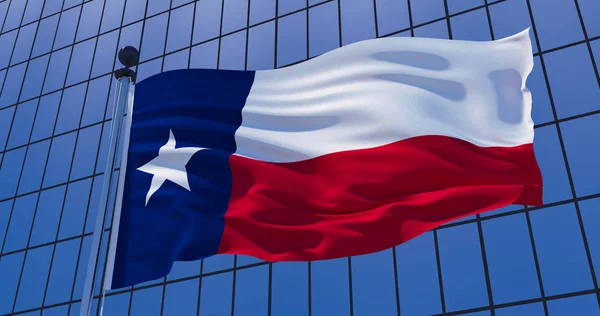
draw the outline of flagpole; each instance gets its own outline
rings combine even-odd
[[[111,129],[107,159],[105,168],[101,194],[93,236],[90,254],[83,291],[82,300],[80,308],[80,316],[89,316],[91,311],[95,281],[98,270],[98,258],[100,251],[101,240],[106,214],[106,206],[107,206],[114,168],[115,156],[120,140],[119,136],[121,131],[124,112],[129,99],[129,87],[132,82],[135,83],[136,77],[136,73],[129,68],[136,65],[139,59],[139,52],[133,47],[127,46],[119,49],[118,59],[125,68],[117,69],[114,74],[117,81],[115,97],[112,114]]]

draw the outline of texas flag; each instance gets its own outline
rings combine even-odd
[[[312,261],[367,254],[396,246],[449,221],[515,204],[534,205],[542,204],[542,180],[533,149],[534,131],[531,116],[531,96],[525,82],[534,64],[528,30],[501,40],[483,42],[418,38],[378,38],[350,44],[296,65],[275,70],[249,71],[195,69],[170,71],[154,75],[136,84],[125,159],[123,184],[112,285],[115,289],[166,276],[175,261],[197,260],[218,254],[242,254],[268,261]]]

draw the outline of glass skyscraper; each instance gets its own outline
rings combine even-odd
[[[388,315],[600,315],[600,131],[600,0],[111,0],[0,0],[0,315],[78,315],[105,165],[115,86],[113,71],[120,66],[115,55],[120,47],[130,45],[140,49],[138,81],[160,72],[181,68],[270,69],[295,64],[347,44],[376,37],[405,36],[477,40],[498,39],[531,28],[535,67],[526,84],[532,92],[536,155],[544,178],[544,206],[532,208],[512,206],[453,222],[392,249],[369,255],[309,263],[268,263],[244,256],[217,256],[201,261],[177,263],[166,278],[106,293],[103,315]],[[114,201],[114,185],[103,237],[93,312],[96,316]]]

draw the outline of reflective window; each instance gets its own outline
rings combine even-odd
[[[275,22],[269,22],[256,27],[250,28],[248,36],[248,57],[247,66],[249,70],[255,70],[272,69],[274,66],[274,62],[275,54],[274,56],[275,34]]]
[[[392,33],[409,27],[410,25],[409,20],[408,1],[404,0],[400,1],[392,0],[376,0],[376,7],[377,21],[379,36],[380,36]]]
[[[520,316],[524,315],[533,316],[539,316],[546,315],[544,310],[543,303],[531,303],[533,304],[528,304],[508,307],[497,309],[496,308],[495,312],[497,316]]]
[[[48,289],[45,304],[48,305],[69,301],[75,274],[75,270],[77,266],[77,259],[79,254],[81,239],[75,239],[56,244],[53,262],[49,277]],[[87,253],[81,253],[82,257],[87,255]]]
[[[28,25],[21,28],[19,34],[15,47],[14,54],[11,64],[14,64],[25,61],[29,58],[30,53],[32,49],[35,34],[37,26],[37,23],[33,23]]]
[[[482,222],[487,260],[492,291],[494,298],[494,303],[499,304],[536,298],[541,295],[535,264],[529,231],[525,214],[521,213]]]
[[[479,237],[477,226],[475,223],[462,225],[438,231],[441,268],[446,306],[447,311],[452,311],[472,308],[480,306],[484,306],[488,304],[488,297]],[[459,247],[452,246],[458,244],[462,245]]]
[[[169,20],[169,27],[167,43],[167,52],[171,52],[189,46],[190,44],[194,9],[192,3],[172,11]]]
[[[200,308],[199,313],[202,315],[226,315],[231,314],[231,306],[232,292],[233,276],[231,272],[202,277],[200,286],[201,290],[200,301]]]
[[[349,306],[350,299],[348,265],[348,259],[344,258],[313,262],[311,265],[311,289],[312,315],[347,315],[350,313]]]
[[[302,11],[279,19],[277,42],[277,66],[279,67],[303,60],[307,58],[307,54],[305,49],[298,49],[298,47],[306,47],[307,40],[306,37],[306,11]],[[297,34],[294,36],[286,36],[283,34],[291,34],[289,33]]]
[[[75,34],[81,10],[81,6],[78,6],[66,11],[61,14],[60,21],[58,25],[58,29],[56,33],[56,37],[53,49],[59,49],[73,43],[75,39]]]
[[[553,1],[552,5],[548,5],[548,2],[544,0],[530,0],[533,14],[542,50],[546,50],[584,39],[583,33],[574,2],[566,1]]]
[[[268,314],[269,305],[268,307],[268,295],[269,265],[263,265],[237,271],[236,276],[234,309],[235,315],[245,315],[249,316],[258,315],[263,315]],[[293,307],[287,306],[286,311],[293,311]],[[278,314],[277,312],[272,314]]]
[[[339,47],[340,45],[339,31],[338,14],[338,8],[335,2],[331,2],[309,9],[309,39],[308,44],[310,57],[316,56]]]
[[[61,186],[43,191],[40,194],[38,205],[36,209],[35,219],[33,224],[33,228],[31,237],[30,246],[34,246],[54,241],[58,232],[58,228],[65,192],[65,186]]]
[[[91,179],[87,179],[79,181],[71,183],[67,186],[67,190],[65,204],[63,210],[60,230],[59,231],[59,239],[62,239],[82,234],[83,228],[83,224],[86,213],[88,201],[91,189]]]
[[[375,314],[382,315],[393,314],[397,312],[396,299],[396,288],[394,272],[394,266],[392,250],[388,249],[383,251],[371,254],[354,257],[352,259],[353,309],[356,314]]]
[[[596,198],[596,199],[589,200],[580,202],[581,214],[583,219],[585,231],[587,239],[588,244],[594,265],[594,270],[597,275],[600,270],[600,238],[599,231],[594,228],[595,223],[598,223],[600,219],[600,212],[597,211],[600,209],[600,199]]]
[[[342,39],[342,45],[346,45],[355,42],[373,38],[376,36],[375,29],[374,11],[373,2],[369,1],[347,1],[341,0],[341,17]],[[362,23],[353,23],[358,20]],[[289,30],[287,33],[291,33]],[[297,30],[295,33],[299,33]]]
[[[152,287],[145,289],[139,290],[135,290],[132,295],[133,295],[131,304],[131,308],[130,315],[135,316],[159,316],[162,303],[162,297],[163,287]],[[193,301],[196,302],[197,298]]]
[[[453,39],[461,40],[482,41],[486,41],[493,40],[490,33],[489,22],[485,9],[479,9],[474,11],[451,18],[451,23]],[[456,1],[455,2],[471,3],[474,1]]]
[[[560,315],[558,316],[566,315],[583,315],[596,316],[600,315],[600,310],[598,307],[598,300],[596,295],[584,295],[586,296],[581,296],[565,298],[556,300],[552,300],[548,302],[548,310],[550,315]]]
[[[38,248],[27,251],[17,299],[16,301],[15,310],[24,310],[34,308],[40,306],[43,300],[47,278],[49,270],[50,261],[52,254],[52,246],[45,246],[47,247]]]
[[[18,193],[22,194],[41,189],[41,183],[49,151],[50,141],[48,140],[29,145],[29,146],[23,169],[23,173],[19,184]]]
[[[11,314],[12,308],[16,295],[16,290],[18,285],[20,273],[24,259],[24,251],[3,257],[0,261],[0,284],[2,284],[2,295],[0,295],[0,313],[5,314]]]
[[[576,46],[550,53],[544,56],[549,77],[550,86],[554,100],[558,117],[562,118],[584,113],[594,110],[600,110],[600,105],[594,101],[600,98],[600,91],[591,62],[588,49],[584,43]]]
[[[31,194],[17,198],[14,203],[13,207],[11,211],[12,212],[8,226],[8,231],[6,235],[6,241],[4,245],[3,253],[19,250],[26,248],[27,246],[29,235],[32,225],[38,194]]]
[[[296,262],[286,262],[284,263],[274,263],[272,266],[272,302],[271,309],[273,315],[282,315],[292,311],[296,314],[301,315],[306,315],[309,313],[308,308],[308,283],[309,285],[308,263]],[[253,274],[261,279],[255,281],[262,286],[264,282],[268,280],[264,275]],[[262,303],[264,307],[265,298],[262,296],[262,302],[259,299],[255,304]],[[268,266],[264,266],[263,270],[268,269]]]
[[[566,204],[531,213],[532,228],[536,245],[545,293],[548,296],[589,289],[593,286],[588,262],[575,209],[573,204]]]
[[[199,279],[193,279],[167,285],[165,290],[164,307],[163,311],[164,315],[196,315],[199,289]]]
[[[16,114],[13,120],[13,124],[12,129],[14,131],[10,136],[8,143],[8,149],[16,147],[21,146],[27,143],[32,129],[32,125],[34,120],[35,113],[37,106],[37,100],[30,101],[20,104],[16,108]]]
[[[105,4],[104,10],[105,14],[103,14],[101,27],[99,32],[105,32],[119,27],[120,26],[125,3],[125,0],[107,0]]]
[[[48,160],[48,165],[46,169],[43,186],[46,187],[66,182],[68,179],[68,174],[72,160],[72,156],[74,149],[76,133],[72,132],[54,138],[52,143]]]

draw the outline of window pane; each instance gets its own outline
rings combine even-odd
[[[46,93],[57,90],[63,88],[67,69],[68,67],[69,57],[71,53],[71,46],[51,54],[49,66],[48,67],[46,80],[44,86],[43,92]]]
[[[308,264],[297,262],[287,262],[285,263],[274,263],[272,269],[272,311],[273,315],[284,315],[292,311],[298,315],[308,315]],[[268,277],[263,277],[259,282],[264,282]]]
[[[0,51],[0,68],[4,68],[8,66],[9,62],[15,42],[17,33],[17,31],[11,31],[13,32],[3,34],[0,37],[0,47],[2,48]]]
[[[79,127],[79,123],[81,115],[87,84],[83,83],[65,90],[60,107],[55,133],[58,134],[74,130]]]
[[[66,199],[63,211],[61,225],[59,233],[59,239],[62,239],[82,234],[83,228],[83,222],[86,214],[88,198],[90,193],[91,179],[88,179],[80,181],[74,182],[68,185]],[[95,204],[90,206],[94,208]]]
[[[71,85],[77,83],[82,82],[88,79],[91,70],[93,54],[96,43],[96,39],[91,39],[79,44],[75,45],[71,62],[69,68],[69,72],[67,80],[66,85]]]
[[[600,139],[597,137],[589,137],[592,135],[600,135],[600,115],[594,115],[561,123],[562,130],[570,168],[575,186],[577,196],[582,196],[600,193],[600,163]]]
[[[251,28],[249,32],[248,45],[248,69],[253,70],[272,69],[274,65],[275,26],[275,22],[269,22],[256,27]]]
[[[190,4],[175,10],[171,12],[169,23],[169,29],[167,43],[167,52],[171,52],[190,45],[192,27],[193,11],[194,5]]]
[[[271,19],[275,18],[276,0],[251,0],[250,3],[250,25],[252,25]],[[282,2],[279,3],[281,6]]]
[[[591,289],[593,285],[579,225],[573,204],[566,204],[531,213],[531,220],[545,293],[547,296]]]
[[[340,259],[312,262],[311,281],[311,287],[312,315],[318,316],[323,315],[350,315],[349,304],[349,289],[348,258],[340,258]]]
[[[16,107],[17,111],[13,122],[12,132],[8,144],[8,149],[16,147],[23,145],[27,143],[30,135],[37,105],[37,100],[34,100],[21,104]]]
[[[116,28],[120,26],[123,10],[124,10],[125,0],[106,0],[104,11],[106,13],[103,15],[101,28],[100,32],[105,32]]]
[[[500,2],[496,2],[493,6],[489,6],[490,15],[494,33],[496,39],[507,37],[518,33],[531,26],[531,22],[527,2],[520,0],[509,0],[511,1]],[[537,45],[535,36],[533,35],[533,31],[530,31],[530,38],[532,45],[532,49],[533,53],[537,53]],[[534,62],[534,67],[539,64],[538,62]]]
[[[277,66],[279,67],[293,63],[307,58],[305,49],[306,45],[306,11],[301,12],[279,19],[277,39]],[[289,34],[294,34],[294,36],[290,36]]]
[[[359,315],[377,314],[378,315],[387,315],[395,314],[397,310],[395,291],[394,264],[392,254],[392,250],[389,249],[384,251],[352,258],[353,310]]]
[[[408,11],[408,1],[404,0],[399,1],[395,0],[376,0],[377,10],[377,19],[379,35],[380,36],[392,33],[409,27],[410,25]]]
[[[597,101],[600,97],[600,91],[591,62],[588,50],[585,44],[581,44],[576,46],[556,51],[548,54],[544,56],[549,77],[550,85],[555,103],[557,114],[559,118],[567,117],[600,109],[600,106]]]
[[[355,42],[373,38],[376,36],[375,32],[374,9],[372,1],[365,1],[339,0],[341,3],[341,11],[342,41],[342,45],[346,45]],[[360,20],[360,24],[356,22]]]
[[[335,2],[330,2],[325,4],[309,9],[309,51],[310,57],[316,56],[339,47],[339,40],[338,8]]]
[[[32,47],[35,33],[37,26],[37,22],[29,25],[22,27],[19,33],[15,48],[12,64],[14,64],[28,60]]]
[[[459,40],[488,41],[492,39],[490,34],[489,23],[485,9],[478,9],[478,10],[456,16],[451,19],[451,24],[453,36],[453,39]]]
[[[3,159],[2,168],[0,168],[0,200],[3,199],[14,196],[17,188],[17,184],[23,163],[25,152],[25,148],[20,148],[20,149],[9,151],[4,154]]]
[[[440,18],[445,16],[445,12],[443,0],[421,0],[417,1],[411,0],[411,6],[413,21],[414,25],[418,25],[435,19]],[[445,24],[447,21],[441,21]]]
[[[164,53],[165,38],[168,19],[168,15],[165,13],[158,16],[151,18],[146,21],[144,32],[142,45],[140,51],[140,60],[142,61],[150,59],[158,56]]]
[[[64,197],[65,193],[65,186],[62,186],[48,190],[45,190],[40,193],[40,197],[36,213],[31,239],[31,246],[38,245],[54,241],[58,231],[58,225]]]
[[[202,42],[219,36],[222,4],[222,0],[205,0],[197,2],[194,29],[194,43]]]
[[[78,30],[76,41],[80,41],[89,38],[98,34],[98,30],[100,23],[100,19],[103,11],[104,1],[87,1],[83,6],[81,17],[81,21],[84,21],[84,23],[80,23]]]
[[[73,132],[68,134],[60,136],[54,138],[51,147],[49,158],[48,165],[44,179],[44,187],[50,186],[66,182],[67,181],[68,173],[70,166],[75,143],[76,132]]]
[[[444,291],[447,311],[454,311],[488,305],[488,295],[487,291],[477,225],[473,223],[440,230],[438,234],[439,240],[439,248]]]
[[[102,125],[97,125],[80,130],[75,151],[75,156],[73,161],[71,175],[70,179],[77,179],[92,175],[94,171],[95,164],[98,146],[99,144]]]
[[[248,0],[224,0],[224,6],[222,28],[222,34],[226,34],[240,30],[246,27],[247,22],[248,6]]]
[[[236,277],[235,300],[235,315],[245,315],[249,316],[260,315],[268,315],[268,278],[269,266],[266,265],[255,267],[237,271]],[[297,312],[295,309],[288,306],[288,313],[291,311]]]
[[[13,121],[13,117],[16,107],[9,107],[0,111],[0,147],[3,151],[6,144],[11,123]]]
[[[69,301],[73,283],[75,276],[75,272],[81,239],[75,239],[69,241],[58,243],[55,250],[54,260],[52,266],[45,305],[49,305]],[[87,253],[81,253],[82,257],[87,255]]]
[[[112,295],[106,296],[104,304],[103,313],[105,315],[127,315],[127,313],[129,306],[130,297],[131,293],[122,293],[124,294]]]
[[[516,301],[536,298],[540,296],[539,282],[537,276],[526,218],[524,214],[516,214],[482,222],[490,280],[495,303],[500,304]]]
[[[41,248],[33,249],[28,251],[25,263],[17,300],[15,310],[25,310],[41,306],[45,289],[53,246],[47,246]]]
[[[38,194],[32,194],[17,198],[12,212],[12,216],[9,223],[8,232],[6,238],[6,242],[4,246],[4,253],[24,249],[27,245],[29,234],[32,224],[33,216],[38,196]]]
[[[246,31],[241,31],[227,36],[222,39],[220,55],[220,60],[219,69],[243,70],[245,63],[245,55],[246,35]]]
[[[441,313],[441,304],[437,263],[433,233],[429,232],[415,238],[397,247],[397,259],[398,281],[401,313],[411,315],[427,315]]]
[[[600,212],[597,211],[600,210],[600,199],[596,198],[596,199],[584,201],[580,202],[581,212],[584,224],[585,230],[586,235],[593,262],[596,275],[600,275],[600,231],[596,229],[595,225],[600,222]]]
[[[35,141],[51,137],[54,127],[60,99],[62,92],[58,92],[45,96],[41,98],[36,117],[34,125],[32,137],[32,141]]]
[[[83,126],[99,122],[104,119],[104,116],[108,102],[107,101],[109,91],[112,87],[110,85],[112,75],[108,75],[91,81],[88,88],[88,94],[83,112],[82,125]]]
[[[16,293],[16,289],[18,285],[20,272],[21,270],[24,258],[24,252],[18,253],[2,257],[0,261],[0,288],[2,295],[0,295],[0,313],[5,314],[11,313]]]
[[[596,295],[586,295],[584,296],[578,296],[567,298],[555,300],[548,301],[548,309],[550,315],[563,316],[577,315],[596,316],[600,315],[600,310],[598,307],[598,303]]]
[[[75,39],[75,34],[81,10],[81,6],[77,6],[69,10],[62,12],[58,26],[58,30],[56,34],[56,37],[54,45],[54,49],[59,49],[73,43]]]
[[[32,60],[30,61],[25,80],[22,93],[20,99],[22,101],[30,99],[37,96],[41,93],[45,75],[46,70],[48,65],[49,58],[50,57],[46,55]]]
[[[545,50],[563,45],[584,39],[582,30],[575,6],[573,1],[553,1],[552,5],[548,5],[548,1],[544,0],[530,0],[531,6],[541,46],[542,49]]]
[[[201,288],[200,311],[200,315],[227,315],[231,314],[232,281],[233,281],[231,272],[227,273],[219,274],[202,278]]]
[[[9,68],[5,80],[4,87],[0,96],[0,108],[15,104],[18,99],[18,95],[22,85],[25,73],[26,64],[21,64],[14,67]]]
[[[165,297],[163,315],[195,315],[197,311],[197,307],[199,286],[199,278],[186,281],[173,283],[166,286]]]
[[[541,170],[543,182],[543,197],[544,203],[549,203],[568,199],[572,197],[563,156],[561,151],[557,133],[555,126],[546,126],[546,127],[535,129],[534,151],[539,166]]]
[[[162,295],[163,287],[153,287],[148,289],[138,290],[134,291],[131,306],[131,316],[159,316],[162,302]]]

